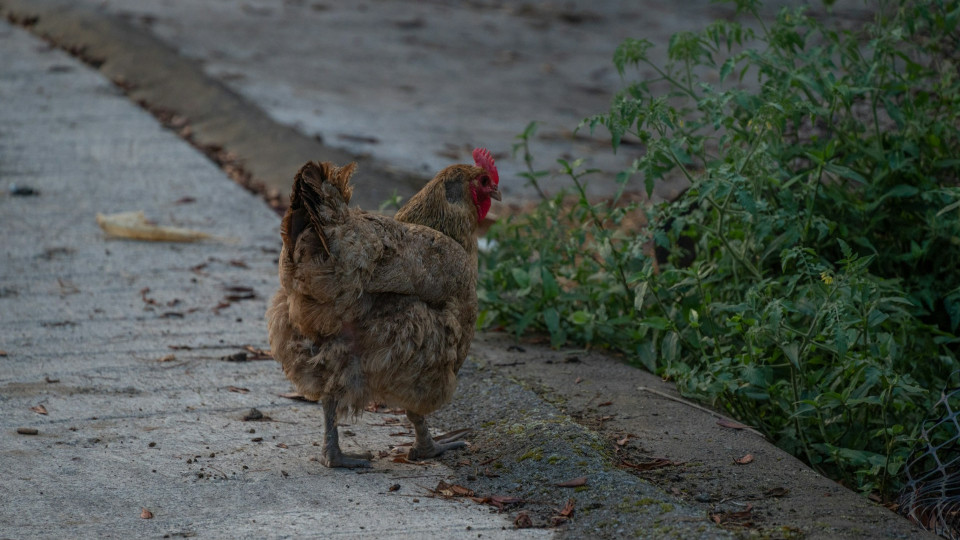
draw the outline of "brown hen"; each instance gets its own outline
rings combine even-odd
[[[407,458],[428,458],[465,444],[461,441],[433,441],[423,418],[450,401],[457,384],[456,375],[465,358],[473,336],[477,313],[477,227],[489,208],[491,198],[499,200],[498,175],[489,151],[474,150],[475,165],[455,165],[445,168],[391,218],[347,207],[353,190],[348,181],[356,167],[307,162],[295,176],[290,205],[280,227],[283,245],[279,261],[280,288],[266,313],[271,348],[286,375],[307,398],[320,400],[324,409],[325,430],[321,461],[327,467],[357,467],[370,465],[365,457],[344,455],[338,444],[337,418],[359,412],[370,400],[404,409],[415,430],[416,441]]]

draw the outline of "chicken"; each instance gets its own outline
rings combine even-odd
[[[295,176],[290,205],[280,226],[283,245],[279,261],[280,288],[266,314],[271,349],[288,377],[305,397],[321,401],[324,414],[324,440],[320,462],[329,467],[369,467],[369,456],[346,455],[339,449],[337,419],[360,412],[370,400],[404,409],[415,430],[415,441],[407,459],[429,458],[466,444],[458,440],[432,440],[424,417],[450,401],[457,383],[457,374],[468,352],[477,316],[477,227],[489,210],[492,199],[500,200],[498,172],[488,150],[478,149],[473,152],[475,165],[453,165],[445,168],[391,218],[348,208],[352,192],[349,181],[356,164],[338,167],[330,163],[306,163]]]

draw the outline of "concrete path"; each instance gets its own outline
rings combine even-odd
[[[279,219],[260,201],[227,179],[220,170],[116,91],[112,84],[80,63],[21,30],[0,23],[0,183],[38,190],[39,196],[0,196],[0,230],[3,236],[0,270],[0,461],[0,537],[154,538],[167,535],[227,538],[300,537],[439,538],[517,538],[550,535],[546,530],[505,531],[509,516],[490,513],[488,506],[430,498],[417,485],[433,487],[452,472],[441,464],[424,467],[379,460],[368,474],[326,469],[313,461],[322,432],[318,405],[278,397],[291,389],[274,361],[224,361],[222,357],[244,352],[243,346],[266,347],[263,313],[274,288]],[[223,239],[187,244],[107,240],[94,219],[96,214],[140,209],[159,223],[202,230]],[[413,438],[389,436],[402,429],[396,415],[366,414],[348,429],[345,448],[381,450]],[[253,407],[271,421],[243,421]],[[17,434],[17,428],[35,428],[37,435]],[[152,519],[141,518],[143,508],[152,512]]]

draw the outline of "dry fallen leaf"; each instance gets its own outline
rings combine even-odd
[[[41,404],[30,408],[30,410],[42,415],[48,415],[48,411],[46,409],[44,405]]]
[[[750,463],[754,460],[754,456],[751,454],[747,454],[742,457],[734,460],[736,464],[745,465]]]
[[[607,402],[600,403],[596,406],[599,407],[603,407],[610,406],[614,403],[611,401],[605,401]]]
[[[569,488],[573,488],[582,486],[586,485],[587,481],[586,475],[581,477],[575,478],[567,481],[556,484],[557,487]]]
[[[176,361],[177,357],[173,354],[168,354],[161,358],[157,360],[157,361],[162,363]]]
[[[276,447],[284,449],[288,449],[288,445],[284,443],[280,442],[282,443],[277,443]]]
[[[249,393],[249,389],[241,387],[233,386],[232,385],[227,387],[230,392],[232,392],[244,394]]]
[[[517,504],[521,504],[525,501],[517,497],[499,496],[491,496],[489,497],[470,497],[474,502],[482,504],[488,504],[495,507],[502,512],[506,506]]]
[[[267,350],[254,347],[250,345],[246,345],[243,347],[250,355],[249,360],[265,360],[274,358],[273,357],[271,352],[268,348]]]
[[[154,516],[152,512],[145,508],[142,508],[140,516],[141,519],[152,519]]]
[[[28,435],[36,435],[40,432],[35,428],[20,427],[16,429],[17,434]]]
[[[532,520],[531,519],[527,512],[519,512],[514,521],[514,525],[519,529],[525,528],[529,528],[533,526]]]
[[[573,516],[575,505],[575,500],[571,498],[567,502],[563,508],[559,510],[559,516],[565,518],[569,518]]]
[[[441,495],[445,497],[474,497],[474,491],[462,486],[454,484],[449,484],[441,480],[433,491],[434,494]]]
[[[0,350],[0,357],[6,357],[8,356],[8,352],[5,350]]]
[[[574,384],[578,384],[582,382],[582,377],[577,377],[575,381],[574,380]]]
[[[616,441],[616,445],[619,446],[625,446],[629,441],[632,436],[631,434],[626,434],[623,438]]]
[[[747,527],[751,527],[753,524],[752,505],[748,504],[746,510],[735,512],[725,512],[711,513],[710,518],[718,525],[725,525]]]
[[[777,498],[785,496],[789,493],[789,489],[782,487],[775,487],[763,493],[763,497],[773,498]]]
[[[108,235],[121,238],[149,241],[190,242],[210,238],[209,234],[184,228],[159,226],[151,224],[147,221],[143,211],[134,211],[107,215],[97,213],[96,220],[99,225]]]

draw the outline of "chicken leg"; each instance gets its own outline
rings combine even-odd
[[[414,427],[415,431],[415,443],[408,453],[407,460],[414,460],[431,458],[439,455],[448,450],[460,448],[467,444],[463,441],[456,440],[465,433],[461,433],[446,439],[434,440],[429,433],[424,417],[418,414],[407,411],[406,415]]]
[[[326,467],[356,468],[361,467],[370,467],[371,454],[344,454],[339,445],[337,422],[337,399],[333,397],[325,397],[321,400],[324,414],[324,439],[320,461]]]

